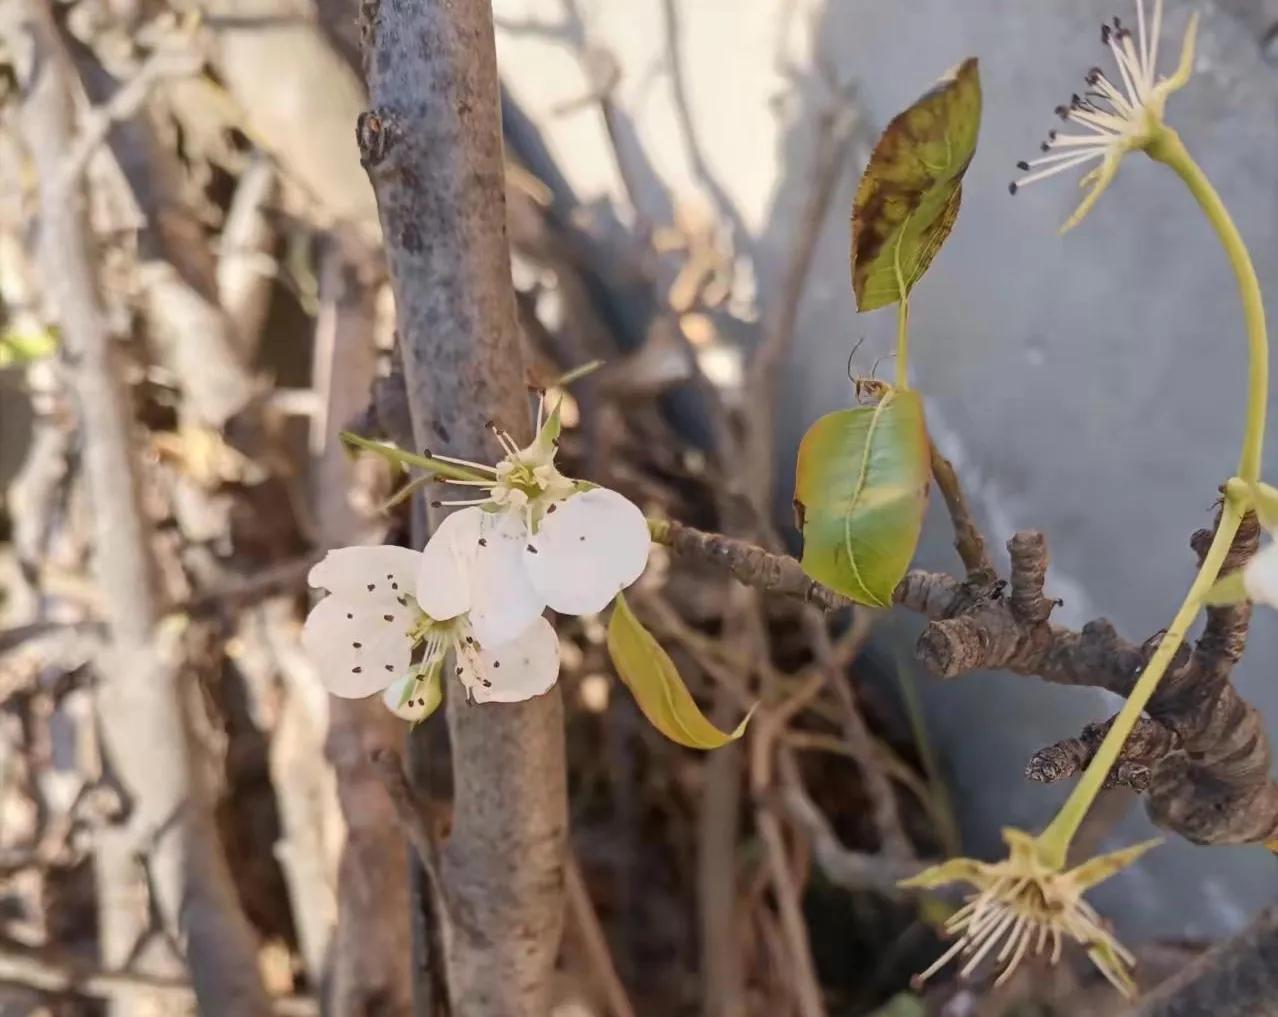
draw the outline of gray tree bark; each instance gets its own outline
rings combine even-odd
[[[387,0],[365,7],[366,70],[372,108],[358,124],[361,154],[376,194],[397,309],[401,353],[417,443],[450,454],[491,462],[498,452],[485,423],[494,420],[520,440],[530,438],[530,417],[510,274],[499,100],[491,11],[488,0]],[[549,1010],[549,987],[562,925],[563,867],[567,823],[562,703],[558,688],[525,704],[470,706],[455,686],[446,701],[456,791],[452,831],[442,853],[445,965],[452,1012],[460,1017],[543,1017]]]

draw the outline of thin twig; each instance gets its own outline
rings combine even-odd
[[[781,755],[781,782],[780,801],[789,819],[803,829],[812,843],[817,863],[825,877],[835,884],[851,891],[873,890],[890,897],[900,896],[899,881],[916,873],[920,867],[918,863],[886,855],[851,851],[841,843],[824,815],[808,794],[791,753],[784,750]]]
[[[784,701],[759,713],[753,723],[750,744],[750,784],[755,800],[755,823],[764,846],[768,870],[788,951],[797,1005],[802,1017],[824,1017],[826,1012],[805,923],[780,823],[769,800],[774,778],[775,747],[787,724],[817,696],[825,685],[825,675],[817,672],[801,682]]]
[[[834,663],[833,652],[824,617],[812,607],[805,610],[804,622],[809,634],[809,640],[841,707],[844,736],[861,772],[862,784],[870,801],[873,820],[885,851],[890,857],[906,859],[913,858],[913,852],[899,814],[894,789],[879,763],[873,740],[845,670]]]
[[[569,850],[565,867],[565,888],[567,905],[591,964],[591,969],[606,999],[613,1017],[635,1017],[635,1012],[617,970],[603,929],[592,902],[575,854]]]
[[[67,957],[55,959],[8,950],[0,953],[0,982],[22,985],[47,994],[66,994],[108,1000],[123,996],[130,998],[141,992],[166,1001],[170,1013],[187,1009],[195,1002],[195,992],[187,982],[147,976],[135,973],[101,971]],[[316,1002],[307,996],[274,997],[270,1002],[271,1012],[276,1017],[314,1017],[320,1012]]]
[[[439,846],[427,805],[420,800],[410,785],[398,753],[388,748],[379,748],[371,754],[370,759],[394,806],[398,820],[438,893],[441,888],[440,875]]]
[[[68,188],[75,185],[98,149],[106,140],[113,126],[132,117],[144,104],[157,84],[168,78],[189,76],[199,71],[203,62],[199,54],[187,50],[177,51],[161,49],[151,53],[138,69],[106,102],[94,107],[83,116],[81,126],[64,157],[60,168],[62,176],[57,186]]]
[[[953,525],[955,548],[969,576],[981,573],[994,574],[993,564],[988,554],[983,536],[974,521],[957,475],[952,464],[932,444],[931,449],[931,467],[932,475],[944,500]]]

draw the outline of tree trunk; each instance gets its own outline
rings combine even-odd
[[[366,68],[372,110],[358,124],[361,154],[376,193],[397,309],[400,344],[416,441],[432,450],[492,462],[499,452],[485,424],[495,420],[521,441],[530,437],[530,416],[510,273],[499,102],[491,10],[487,0],[384,0],[379,8],[365,5]],[[455,685],[447,698],[455,790],[453,827],[441,859],[445,899],[445,964],[452,1012],[459,1017],[545,1017],[562,924],[563,862],[567,820],[562,705],[559,689],[524,704],[470,705]]]

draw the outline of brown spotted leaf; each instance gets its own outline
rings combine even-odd
[[[891,121],[879,139],[854,198],[852,226],[852,278],[859,311],[863,312],[894,304],[906,297],[924,273],[952,228],[961,203],[961,181],[975,151],[980,124],[982,100],[977,58],[969,58],[939,81],[930,91]]]

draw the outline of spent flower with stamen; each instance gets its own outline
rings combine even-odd
[[[1043,156],[1017,164],[1024,175],[1009,185],[1013,194],[1023,187],[1098,161],[1079,182],[1089,192],[1060,232],[1073,228],[1090,211],[1116,175],[1121,160],[1127,153],[1148,148],[1164,130],[1163,116],[1168,96],[1188,82],[1192,70],[1198,13],[1191,14],[1176,70],[1168,77],[1158,77],[1157,64],[1164,0],[1154,0],[1152,17],[1147,19],[1145,0],[1136,0],[1137,22],[1135,33],[1117,17],[1101,28],[1102,43],[1111,51],[1117,68],[1117,78],[1111,78],[1099,67],[1092,68],[1085,77],[1087,91],[1072,96],[1070,103],[1057,107],[1056,114],[1074,130],[1050,132],[1042,147]]]
[[[308,614],[301,641],[327,690],[342,698],[363,698],[380,692],[389,709],[414,723],[424,719],[437,707],[443,695],[442,676],[451,652],[456,676],[469,698],[478,702],[515,702],[545,693],[558,678],[559,652],[557,636],[547,620],[537,615],[509,640],[485,645],[475,635],[468,613],[462,608],[444,619],[423,612],[419,601],[451,576],[435,572],[423,553],[392,546],[357,546],[332,550],[309,572],[310,585],[330,591]]]
[[[970,884],[977,890],[945,923],[946,934],[956,937],[956,942],[930,967],[916,978],[920,983],[932,977],[952,961],[961,960],[960,976],[971,977],[988,960],[999,972],[995,984],[1003,984],[1026,958],[1046,954],[1053,965],[1059,960],[1066,940],[1082,945],[1097,968],[1123,995],[1132,996],[1135,988],[1130,972],[1135,960],[1106,927],[1096,910],[1083,899],[1084,892],[1131,864],[1159,841],[1150,841],[1091,859],[1069,871],[1062,872],[1043,861],[1036,838],[1010,827],[1002,832],[1010,853],[1006,859],[992,864],[964,858],[954,859],[928,869],[901,884],[908,887],[931,888],[957,882]]]
[[[436,580],[419,591],[419,605],[429,616],[444,619],[466,611],[477,636],[484,642],[502,643],[521,632],[548,607],[562,614],[581,615],[599,613],[644,571],[651,542],[647,521],[638,507],[615,491],[564,476],[555,464],[560,426],[558,407],[544,420],[542,403],[535,440],[521,449],[505,431],[491,427],[506,454],[493,466],[427,452],[434,460],[472,470],[478,479],[447,482],[480,490],[477,498],[436,504],[461,507],[442,522],[424,549],[425,568]]]

